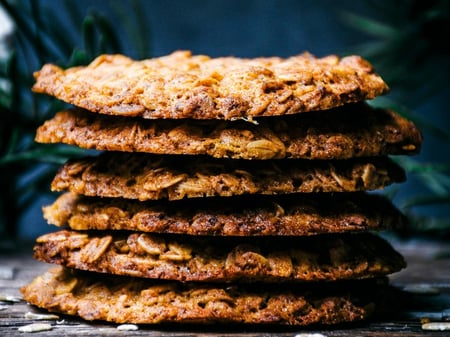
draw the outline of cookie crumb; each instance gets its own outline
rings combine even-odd
[[[446,331],[450,330],[450,323],[438,322],[429,322],[431,323],[426,323],[422,325],[422,329],[424,330],[435,331]]]
[[[135,331],[139,329],[137,325],[133,324],[122,324],[118,326],[117,325],[117,330],[124,331]]]
[[[24,316],[26,319],[37,320],[58,320],[59,318],[59,316],[52,314],[38,314],[30,312],[26,312]]]
[[[36,332],[47,331],[52,330],[52,326],[50,324],[44,323],[34,323],[32,324],[26,325],[18,328],[18,331],[23,332]]]

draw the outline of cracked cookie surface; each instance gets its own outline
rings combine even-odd
[[[220,323],[293,325],[330,324],[359,321],[366,319],[375,313],[379,299],[385,297],[386,284],[381,280],[363,280],[351,282],[319,284],[315,286],[281,287],[268,285],[254,284],[246,287],[242,284],[230,285],[169,282],[160,282],[149,280],[82,272],[55,267],[38,276],[29,284],[21,288],[24,299],[30,303],[53,312],[79,316],[86,320],[103,320],[118,323],[152,324],[163,323],[199,323],[203,324]]]
[[[33,256],[40,261],[58,264],[72,268],[97,272],[138,277],[183,281],[232,282],[278,282],[356,279],[379,277],[398,271],[406,265],[401,255],[394,250],[387,241],[378,236],[369,233],[328,235],[304,237],[279,237],[275,239],[270,237],[203,237],[141,233],[100,232],[96,231],[84,232],[63,230],[43,235],[37,238]]]
[[[297,159],[252,161],[246,160],[213,159],[209,157],[196,156],[152,155],[139,153],[105,152],[100,155],[70,160],[60,168],[51,185],[52,191],[69,191],[88,196],[113,197],[121,197],[129,199],[148,200],[166,199],[173,200],[196,197],[229,196],[249,194],[265,194],[270,195],[302,192],[306,193],[317,192],[349,192],[380,189],[395,182],[403,182],[406,178],[404,170],[387,157],[364,158],[347,160],[325,161],[295,160]]]
[[[307,53],[285,59],[277,57],[247,59],[232,57],[211,58],[204,55],[193,55],[187,51],[178,51],[169,55],[151,59],[136,61],[122,55],[101,55],[87,66],[74,67],[64,70],[56,65],[48,64],[34,74],[36,81],[33,87],[34,92],[45,93],[64,101],[91,111],[109,115],[136,116],[152,119],[156,118],[233,119],[243,118],[248,119],[259,116],[276,116],[316,110],[323,110],[349,103],[371,99],[388,91],[387,85],[367,61],[358,56],[349,56],[341,58],[334,55],[319,58]]]
[[[217,158],[248,159],[273,159],[292,158],[315,159],[342,159],[397,154],[411,155],[419,152],[422,141],[421,134],[414,124],[391,110],[370,108],[367,104],[350,104],[336,109],[285,116],[260,118],[257,125],[245,121],[177,120],[147,120],[140,118],[105,116],[78,109],[64,110],[38,128],[35,140],[44,143],[64,143],[90,149],[161,154],[174,154],[207,155]]]
[[[156,201],[144,202],[121,198],[108,198],[88,197],[68,192],[62,195],[53,203],[43,208],[44,217],[49,223],[60,227],[67,226],[75,230],[127,230],[147,232],[184,234],[192,235],[257,236],[283,235],[304,236],[329,233],[372,231],[404,228],[407,222],[406,217],[385,197],[371,193],[324,193],[290,196],[259,196],[220,198],[189,199],[178,201]]]

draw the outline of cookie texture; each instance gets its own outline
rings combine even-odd
[[[388,242],[375,235],[367,233],[304,237],[282,237],[275,239],[268,237],[246,238],[222,237],[202,237],[141,233],[97,232],[99,231],[85,232],[63,230],[43,235],[37,238],[33,256],[40,261],[59,264],[72,268],[97,272],[148,278],[186,281],[231,282],[253,282],[257,281],[272,282],[332,280],[369,278],[386,275],[401,270],[405,265],[403,258],[392,248]]]
[[[141,118],[114,117],[95,114],[79,109],[64,110],[38,128],[36,136],[37,141],[43,143],[64,143],[88,149],[166,154],[208,155],[217,158],[250,159],[273,159],[292,158],[315,159],[346,159],[354,157],[365,157],[392,154],[414,154],[420,151],[422,140],[421,134],[414,124],[390,110],[372,108],[365,104],[349,104],[336,109],[285,116],[258,119],[257,125],[243,121],[179,120],[145,120]]]
[[[101,55],[88,66],[71,68],[64,70],[52,64],[45,65],[34,74],[36,82],[33,87],[34,92],[49,94],[64,101],[91,111],[110,115],[139,116],[152,119],[156,118],[233,119],[242,118],[251,119],[258,116],[275,116],[315,110],[323,110],[349,103],[371,99],[388,91],[387,85],[367,61],[358,56],[351,56],[340,58],[334,55],[319,58],[307,53],[285,59],[277,57],[247,59],[232,57],[211,58],[204,55],[193,55],[188,51],[178,51],[169,55],[140,61],[136,61],[122,55]]]
[[[275,161],[221,160],[198,156],[169,156],[150,155],[138,153],[105,152],[100,155],[70,160],[60,168],[50,185],[53,191],[69,191],[88,196],[111,197],[121,197],[129,199],[148,200],[166,199],[175,200],[193,197],[228,196],[248,194],[282,194],[300,192],[344,192],[379,189],[392,183],[404,181],[406,177],[402,168],[386,157],[368,158],[340,161],[313,161],[292,159]]]
[[[313,193],[309,195],[257,197],[259,196],[221,198],[189,199],[178,201],[152,201],[148,202],[119,198],[108,198],[88,197],[68,192],[58,197],[54,203],[43,208],[44,217],[48,223],[60,227],[67,226],[75,230],[128,230],[146,232],[198,235],[243,236],[268,236],[273,235],[286,236],[304,236],[329,233],[372,231],[403,228],[407,222],[406,217],[386,198],[380,195],[361,193]]]
[[[103,320],[118,323],[152,324],[161,323],[200,323],[204,324],[219,323],[294,325],[304,326],[314,324],[334,324],[364,320],[374,314],[377,304],[384,293],[386,286],[382,281],[372,280],[344,283],[330,283],[313,286],[300,285],[293,287],[281,287],[266,285],[215,285],[194,283],[160,282],[149,280],[79,272],[62,268],[52,268],[43,274],[38,276],[29,284],[21,289],[24,299],[30,303],[53,312],[79,316],[86,320]]]

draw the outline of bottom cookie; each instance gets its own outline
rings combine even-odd
[[[300,325],[323,324],[327,325],[364,320],[373,314],[376,306],[375,301],[380,299],[387,284],[386,279],[376,279],[353,281],[287,285],[282,287],[268,284],[256,284],[248,285],[228,284],[223,286],[200,283],[188,283],[166,282],[77,271],[60,267],[53,267],[21,289],[24,299],[30,303],[53,312],[79,316],[86,320],[103,320],[118,323],[153,324],[158,323],[218,323]]]

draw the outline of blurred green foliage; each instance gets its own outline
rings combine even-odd
[[[18,215],[24,212],[38,196],[50,192],[48,187],[55,171],[67,158],[82,155],[84,151],[75,147],[60,145],[42,145],[34,142],[35,129],[65,104],[44,95],[33,95],[30,89],[34,81],[32,74],[45,63],[55,63],[63,67],[87,64],[98,55],[104,53],[125,53],[134,58],[145,58],[151,56],[150,24],[146,14],[150,7],[145,1],[105,1],[107,11],[79,6],[70,0],[58,0],[58,6],[53,6],[54,1],[20,0],[0,0],[0,5],[14,22],[16,29],[10,44],[13,52],[0,62],[0,249],[3,242],[10,242],[15,238]],[[368,17],[349,12],[343,13],[343,20],[354,27],[356,31],[368,34],[367,42],[351,51],[362,55],[371,61],[393,89],[390,95],[376,99],[373,104],[392,107],[417,123],[424,133],[438,139],[445,148],[450,146],[450,133],[445,126],[436,125],[429,117],[418,113],[420,107],[444,91],[449,90],[450,58],[450,1],[444,0],[421,1],[417,0],[380,1],[366,0],[371,13]],[[450,165],[446,157],[437,162],[428,162],[412,157],[401,157],[396,159],[420,185],[415,193],[399,196],[402,186],[388,191],[398,204],[411,218],[411,226],[407,229],[411,233],[432,233],[441,235],[450,233],[450,216],[437,217],[426,213],[416,212],[419,207],[434,205],[448,207],[450,203]]]
[[[395,158],[405,169],[417,185],[412,193],[395,196],[403,187],[391,192],[399,207],[408,215],[411,223],[407,230],[408,234],[418,233],[445,236],[450,234],[450,162],[445,153],[445,149],[450,149],[450,132],[447,125],[440,125],[437,121],[436,115],[448,116],[448,111],[429,111],[424,107],[441,95],[450,95],[450,1],[446,0],[401,0],[395,1],[367,0],[370,16],[363,16],[350,12],[343,13],[343,21],[367,35],[367,42],[356,47],[352,52],[358,53],[369,60],[390,86],[392,90],[389,95],[377,98],[372,104],[392,108],[415,122],[424,134],[424,141],[434,138],[439,147],[435,152],[444,154],[431,162],[421,156]],[[440,104],[437,109],[448,109],[448,105]],[[424,207],[432,210],[423,211]]]
[[[115,2],[110,8],[111,13],[106,14],[78,6],[69,0],[59,1],[58,6],[52,6],[53,1],[16,1],[0,0],[0,5],[14,22],[15,30],[10,42],[12,52],[7,58],[0,61],[0,152],[0,245],[11,244],[15,238],[18,215],[25,211],[40,193],[49,193],[49,184],[58,166],[68,158],[84,154],[83,150],[74,147],[59,145],[45,145],[34,143],[34,137],[36,128],[63,106],[62,102],[43,95],[35,95],[30,91],[34,81],[32,74],[45,63],[53,63],[66,67],[86,64],[101,53],[123,53],[127,47],[122,41],[136,45],[134,57],[150,57],[149,25],[140,1]],[[146,32],[145,38],[135,32]],[[127,24],[118,25],[117,20]]]

